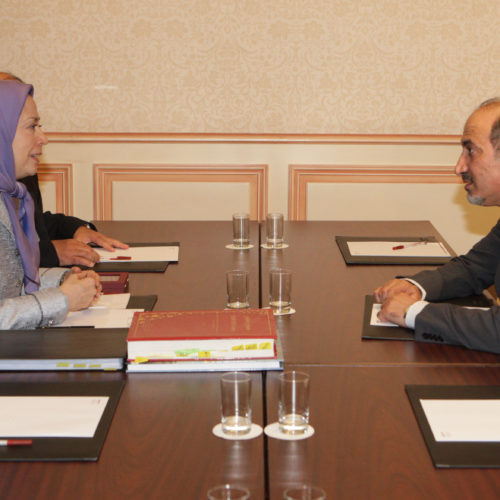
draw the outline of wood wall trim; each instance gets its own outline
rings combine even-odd
[[[227,182],[233,183],[237,182],[249,184],[250,195],[249,200],[249,212],[251,220],[262,220],[267,212],[268,194],[268,165],[176,165],[94,164],[94,216],[96,220],[113,220],[113,182],[216,182],[220,183]]]
[[[457,184],[461,183],[460,178],[455,175],[453,167],[433,166],[384,166],[362,165],[289,165],[289,183],[288,214],[289,220],[307,220],[307,188],[309,183],[390,183]]]
[[[403,145],[411,144],[458,145],[460,141],[460,135],[374,134],[234,134],[228,133],[224,134],[182,133],[86,133],[50,132],[46,134],[52,143],[157,143],[161,144],[176,143],[225,143],[272,144],[380,144]]]
[[[73,215],[73,199],[72,195],[73,189],[73,168],[72,164],[65,164],[46,163],[38,165],[38,173],[39,181],[44,182],[50,182],[55,184],[56,208],[56,212],[68,215]]]

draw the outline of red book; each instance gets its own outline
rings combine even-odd
[[[166,311],[142,312],[135,313],[127,338],[129,362],[144,363],[155,361],[183,361],[257,359],[276,357],[276,328],[273,312],[269,309],[245,309],[239,310]]]
[[[101,282],[103,294],[108,294],[125,293],[128,291],[129,285],[128,279],[130,274],[126,272],[112,272],[106,273],[102,272],[97,274],[99,274]]]

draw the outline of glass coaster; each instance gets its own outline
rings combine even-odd
[[[264,431],[266,435],[272,438],[284,440],[301,440],[306,439],[310,437],[315,434],[314,428],[310,425],[308,425],[304,433],[296,434],[291,434],[283,433],[280,429],[278,421],[270,424],[265,427]]]
[[[289,311],[285,312],[273,311],[274,315],[277,316],[291,315],[295,313],[296,311],[295,309],[291,308],[290,307]]]
[[[225,248],[235,250],[246,250],[250,249],[254,247],[254,245],[250,244],[243,247],[239,247],[232,245],[234,244],[228,244],[230,245],[226,245]]]
[[[240,435],[234,435],[228,434],[223,432],[221,423],[219,423],[213,427],[212,431],[214,435],[220,438],[231,440],[247,440],[255,438],[261,435],[263,431],[262,426],[252,423],[251,428],[249,433]]]
[[[261,247],[265,249],[275,250],[279,250],[284,249],[289,247],[289,245],[285,243],[284,243],[279,247],[270,246],[265,243],[261,244]]]

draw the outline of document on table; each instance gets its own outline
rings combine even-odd
[[[430,427],[436,441],[483,442],[500,442],[500,399],[419,399]]]
[[[95,302],[91,308],[102,307],[106,307],[110,309],[126,309],[130,299],[130,293],[119,293],[115,294],[105,294],[101,295],[99,299]]]
[[[377,303],[373,303],[370,322],[371,327],[372,326],[385,326],[396,327],[400,326],[396,324],[391,322],[386,321],[386,322],[379,320],[377,316],[381,309],[381,304]]]
[[[67,437],[92,438],[95,432],[109,399],[109,396],[0,396],[0,436],[12,438],[31,437]]]
[[[119,262],[125,264],[129,262],[174,262],[178,261],[179,249],[179,245],[174,245],[170,246],[144,246],[130,247],[127,249],[117,249],[113,252],[100,248],[93,249],[100,255],[100,262]]]
[[[92,307],[88,309],[80,311],[69,312],[65,320],[55,327],[83,327],[106,328],[129,328],[135,312],[143,312],[145,309],[112,309],[104,307]]]
[[[352,256],[366,256],[389,257],[450,257],[450,255],[442,243],[438,242],[428,242],[388,241],[348,241],[347,245]]]

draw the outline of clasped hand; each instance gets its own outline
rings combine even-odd
[[[374,291],[375,301],[382,304],[380,312],[378,314],[378,318],[382,321],[387,321],[392,322],[401,326],[406,327],[405,316],[410,306],[421,299],[422,295],[418,287],[406,280],[402,279],[393,279],[388,282]]]
[[[69,311],[76,311],[87,308],[101,296],[102,288],[99,275],[95,272],[90,270],[83,271],[77,267],[73,267],[65,276],[64,280],[60,287],[61,291],[68,297]]]

